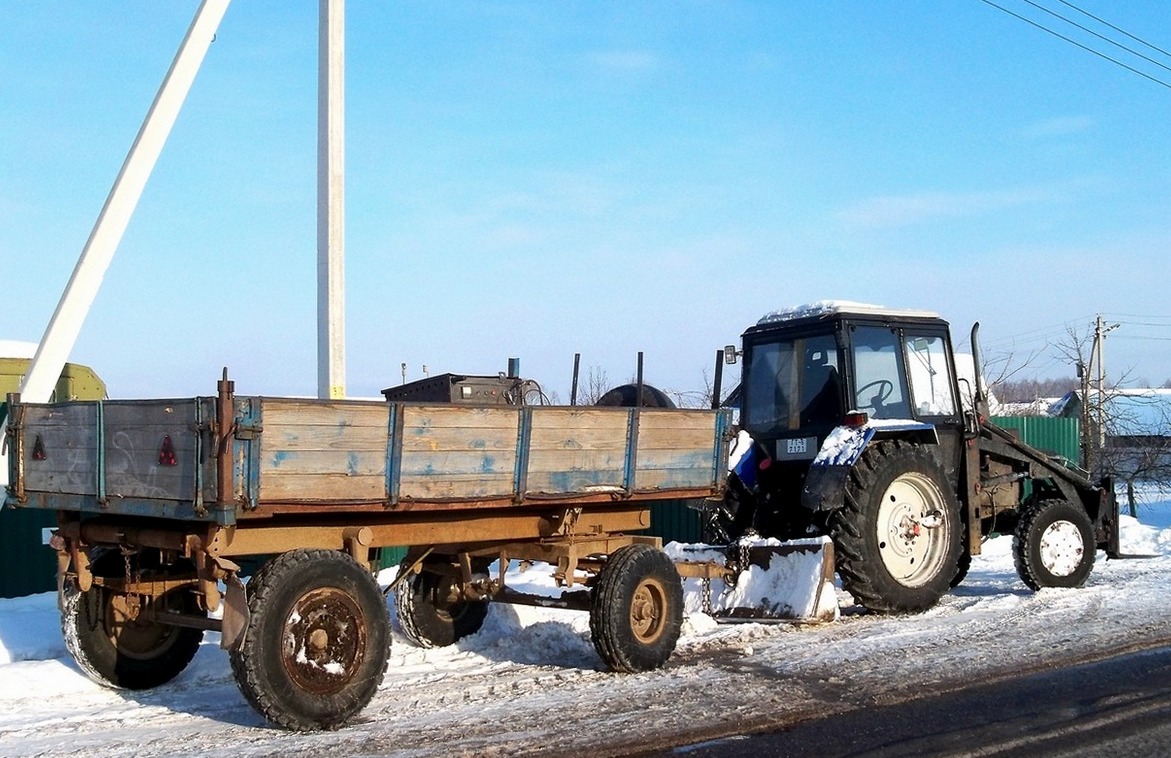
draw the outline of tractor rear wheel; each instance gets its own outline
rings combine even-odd
[[[1085,510],[1063,499],[1050,499],[1031,504],[1023,509],[1013,538],[1013,554],[1018,573],[1026,585],[1035,591],[1045,587],[1077,588],[1084,584],[1093,566],[1096,548],[1092,522]]]
[[[921,612],[933,606],[948,591],[960,568],[962,524],[956,497],[939,462],[928,448],[904,440],[889,440],[870,446],[850,472],[845,488],[844,505],[831,515],[830,530],[837,556],[837,569],[846,590],[866,609],[881,613]]]

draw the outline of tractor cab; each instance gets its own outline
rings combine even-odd
[[[770,314],[744,333],[740,423],[775,461],[811,461],[832,429],[845,423],[860,423],[859,413],[872,422],[914,421],[945,429],[963,427],[948,324],[938,316],[929,312],[881,310],[870,306],[834,303]]]
[[[881,309],[875,306],[830,302],[768,314],[743,334],[739,424],[756,441],[753,483],[760,482],[755,498],[766,500],[755,504],[752,527],[766,534],[794,538],[811,532],[811,510],[791,508],[784,504],[801,501],[809,468],[836,427],[868,424],[882,434],[885,428],[904,436],[914,436],[937,447],[941,465],[953,481],[961,461],[964,421],[947,321],[931,312]]]

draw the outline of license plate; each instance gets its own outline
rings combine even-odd
[[[803,438],[781,439],[777,441],[777,451],[775,456],[777,460],[796,460],[813,459],[818,452],[817,437],[805,437]]]

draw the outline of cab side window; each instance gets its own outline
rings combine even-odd
[[[907,419],[910,415],[910,406],[905,395],[905,383],[902,376],[899,338],[893,330],[882,327],[860,326],[852,330],[851,341],[856,383],[854,389],[855,410],[867,412],[872,419]]]
[[[909,375],[912,398],[917,416],[950,416],[956,413],[956,403],[953,391],[954,383],[944,341],[941,336],[918,336],[908,335],[904,342],[907,370]]]

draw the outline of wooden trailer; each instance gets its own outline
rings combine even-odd
[[[378,547],[410,546],[396,581],[396,605],[403,632],[420,645],[446,645],[479,628],[489,600],[527,601],[504,586],[504,572],[510,560],[548,561],[565,590],[561,605],[590,609],[592,638],[601,657],[616,671],[642,671],[662,665],[674,649],[683,616],[679,572],[654,538],[633,534],[650,526],[650,504],[656,500],[719,497],[725,484],[729,411],[717,410],[527,406],[480,407],[237,396],[225,373],[213,398],[27,404],[10,395],[8,507],[55,511],[66,644],[84,670],[103,684],[140,690],[171,680],[191,661],[206,629],[220,631],[238,683],[248,700],[272,722],[294,729],[335,728],[360,711],[373,696],[386,665],[390,636],[384,596],[373,575]],[[245,586],[242,565],[261,565]],[[715,575],[722,569],[710,566],[691,573]]]

